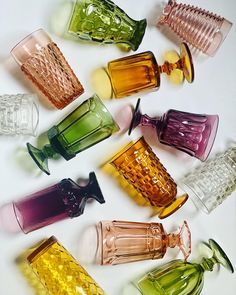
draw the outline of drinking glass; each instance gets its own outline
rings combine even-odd
[[[26,76],[31,80],[56,108],[62,109],[83,93],[84,89],[71,68],[60,50],[43,29],[39,29],[26,37],[13,48],[11,52],[12,55]]]
[[[117,98],[120,98],[131,95],[144,90],[153,89],[158,89],[160,86],[160,77],[163,72],[171,78],[177,76],[181,82],[185,79],[190,83],[192,83],[194,78],[194,71],[191,54],[187,44],[182,43],[180,47],[180,57],[175,51],[167,55],[164,64],[159,66],[152,52],[148,51],[114,60],[108,63],[107,74],[110,79],[113,91],[113,95]]]
[[[166,24],[173,31],[183,40],[192,45],[206,54],[212,56],[214,56],[226,37],[232,26],[232,23],[224,18],[215,14],[200,8],[191,5],[180,3],[181,4],[176,3],[176,0],[169,0],[167,5],[166,5],[160,18],[157,25],[159,28]]]
[[[52,237],[45,241],[32,252],[27,258],[28,261],[32,269],[36,274],[50,295],[105,295],[104,291],[102,290],[94,280],[80,264],[71,255],[57,240],[53,235]]]
[[[76,154],[111,136],[115,132],[120,129],[98,96],[94,95],[79,106],[57,125],[49,129],[47,133],[49,144],[46,144],[41,150],[27,143],[27,146],[29,153],[39,168],[47,174],[50,174],[48,167],[48,158],[56,158],[60,155],[66,159],[67,161],[76,156]]]
[[[204,164],[200,165],[190,172],[184,177],[180,179],[179,184],[189,195],[193,200],[197,207],[201,208],[204,212],[209,213],[213,210],[225,200],[236,188],[236,147],[235,142],[232,147],[230,147],[226,150],[210,158]]]
[[[89,173],[89,181],[87,185],[81,186],[69,178],[61,180],[60,182],[35,193],[31,194],[20,200],[16,201],[4,206],[0,213],[1,218],[4,225],[5,230],[16,232],[22,230],[25,234],[35,230],[61,220],[77,217],[83,214],[88,199],[94,199],[100,203],[105,203],[103,195],[101,191],[94,172]]]
[[[184,204],[188,198],[186,194],[176,199],[177,191],[177,185],[167,171],[150,147],[146,142],[142,136],[139,140],[130,143],[115,156],[111,160],[110,162],[125,179],[139,192],[149,201],[151,205],[156,207],[159,218],[165,218],[172,214]]]
[[[159,259],[164,257],[168,247],[172,248],[179,247],[186,260],[191,252],[191,234],[186,220],[182,225],[178,233],[167,233],[161,223],[148,223],[140,222],[118,221],[102,221],[97,224],[97,236],[98,250],[97,257],[101,265],[110,264],[112,265],[150,259]]]
[[[36,95],[30,94],[18,94],[14,95],[0,95],[0,134],[14,135],[17,134],[36,136],[37,126],[38,128],[39,115],[38,108],[35,102],[36,98],[37,99]]]
[[[233,267],[230,261],[225,253],[219,245],[211,238],[209,241],[209,246],[213,253],[213,256],[210,258],[203,258],[200,264],[197,263],[187,262],[183,260],[175,260],[156,268],[148,273],[142,277],[134,281],[132,285],[128,286],[129,287],[128,292],[124,291],[123,295],[170,295],[168,294],[175,295],[199,295],[203,289],[204,281],[204,271],[213,271],[214,265],[219,264],[223,266],[233,273],[234,271]]]
[[[193,156],[203,161],[206,160],[212,148],[215,138],[217,132],[219,119],[218,115],[210,115],[189,113],[171,109],[169,110],[160,117],[154,117],[152,118],[145,114],[143,115],[139,107],[140,103],[140,99],[138,99],[133,115],[129,130],[129,134],[137,125],[149,126],[155,128],[160,142],[167,145],[172,146]]]

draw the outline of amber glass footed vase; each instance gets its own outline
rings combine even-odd
[[[149,201],[151,205],[157,207],[159,212],[158,213],[159,218],[165,218],[172,214],[184,204],[188,198],[187,194],[186,194],[176,199],[177,191],[177,186],[176,184],[160,161],[146,142],[142,136],[137,142],[132,142],[123,149],[115,156],[111,160],[110,162],[124,178],[126,178],[129,183]]]
[[[97,232],[98,236],[97,243],[98,243],[97,260],[101,265],[110,264],[114,265],[118,264],[144,260],[149,259],[159,259],[164,257],[168,247],[172,248],[177,247],[182,251],[185,259],[187,259],[191,252],[191,234],[186,220],[182,225],[178,233],[173,233],[167,234],[164,229],[162,223],[148,223],[140,222],[118,221],[102,221],[97,224]]]

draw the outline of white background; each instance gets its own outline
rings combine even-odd
[[[157,217],[150,219],[150,210],[134,203],[118,185],[115,179],[101,170],[99,166],[128,141],[140,137],[141,131],[137,129],[132,135],[114,136],[87,150],[68,162],[64,160],[49,163],[51,175],[29,171],[30,159],[25,150],[26,141],[36,144],[36,138],[0,136],[0,205],[15,199],[15,200],[69,177],[75,180],[80,177],[86,177],[90,171],[95,171],[106,200],[104,205],[94,203],[87,205],[84,215],[78,218],[61,222],[28,234],[11,235],[0,231],[0,294],[9,295],[27,295],[36,294],[35,290],[30,286],[15,261],[21,252],[40,240],[55,235],[58,239],[74,256],[78,258],[78,247],[82,233],[86,227],[99,221],[112,219],[161,222]],[[53,11],[61,1],[54,0],[42,0],[38,1],[26,0],[16,0],[6,1],[0,0],[0,94],[33,93],[35,90],[25,78],[9,53],[12,47],[26,35],[39,28],[44,28],[58,45],[84,86],[85,93],[62,111],[45,108],[43,104],[39,102],[40,119],[39,134],[47,130],[82,102],[93,94],[90,82],[91,72],[98,67],[106,65],[108,61],[125,55],[115,45],[97,46],[93,44],[77,43],[60,38],[54,35],[51,29],[50,20]],[[202,55],[194,56],[195,72],[195,80],[193,84],[184,83],[181,87],[174,86],[162,75],[160,89],[156,92],[141,94],[119,100],[105,101],[106,106],[114,114],[121,107],[127,104],[135,104],[138,97],[142,97],[141,105],[142,111],[150,115],[160,114],[171,108],[198,113],[219,114],[220,123],[212,154],[225,149],[229,141],[235,139],[236,121],[235,122],[236,96],[235,71],[236,67],[236,26],[234,25],[222,46],[213,58]],[[234,192],[225,202],[209,215],[196,210],[190,199],[183,208],[167,219],[162,221],[167,231],[175,229],[185,218],[189,223],[192,233],[193,250],[190,260],[198,260],[201,254],[198,246],[200,241],[213,238],[220,243],[236,268],[236,193]],[[133,1],[116,0],[116,3],[135,19],[147,18],[149,23],[142,43],[137,52],[151,50],[155,55],[159,63],[163,62],[163,53],[167,50],[174,49],[178,50],[178,40],[164,35],[154,26],[159,10],[160,1],[155,0],[143,1],[145,0]],[[111,267],[84,265],[90,274],[109,295],[121,295],[123,286],[130,280],[147,270],[173,259],[177,251],[169,251],[163,260],[155,261],[147,261]],[[201,162],[184,154],[168,148],[147,137],[148,142],[171,174],[176,180]],[[218,272],[216,267],[213,273],[205,273],[205,284],[202,295],[221,294],[234,295],[236,291],[236,275],[222,268]],[[191,3],[221,15],[236,24],[236,4],[235,0],[215,1],[196,0]]]

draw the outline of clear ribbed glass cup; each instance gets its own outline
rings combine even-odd
[[[24,73],[39,89],[56,108],[62,109],[83,93],[84,90],[81,84],[58,47],[51,39],[45,31],[41,29],[39,29],[26,37],[13,48],[11,52],[12,55]]]
[[[179,182],[180,186],[186,191],[193,200],[197,206],[207,213],[209,213],[213,210],[225,200],[236,188],[236,146],[234,143],[234,146],[230,147],[225,151],[221,153],[216,155],[208,160],[203,164],[196,167],[196,169],[189,173],[183,178]]]
[[[0,95],[0,134],[15,135],[27,135],[36,136],[37,126],[38,128],[39,115],[38,108],[35,102],[37,100],[37,96],[33,94],[18,94],[14,95]]]

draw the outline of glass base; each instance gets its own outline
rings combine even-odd
[[[30,155],[39,168],[48,175],[50,175],[50,172],[48,166],[48,159],[43,152],[43,151],[37,148],[36,148],[29,143],[27,143],[27,148]]]

